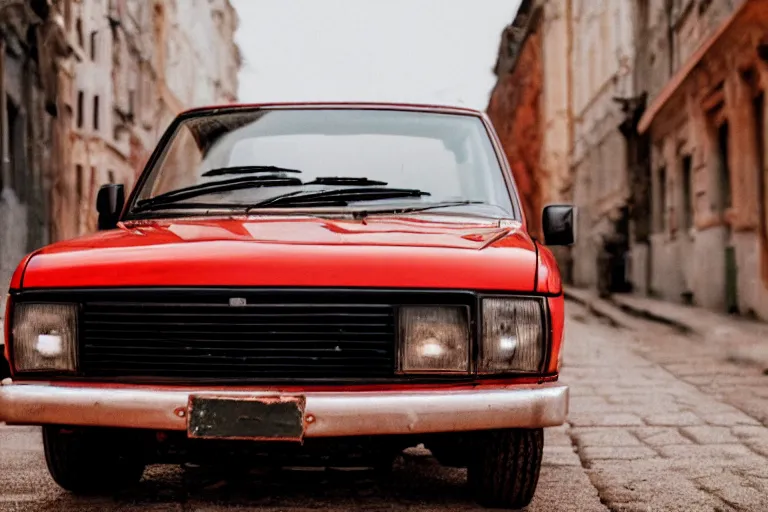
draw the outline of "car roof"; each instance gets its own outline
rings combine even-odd
[[[483,112],[475,109],[453,106],[429,104],[404,103],[368,102],[279,102],[277,103],[236,103],[196,107],[184,111],[181,115],[197,113],[214,112],[223,110],[254,109],[264,108],[269,109],[314,109],[318,108],[341,109],[396,110],[417,111],[439,113],[452,113],[484,117]]]

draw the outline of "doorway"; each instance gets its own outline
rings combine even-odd
[[[726,120],[718,128],[718,144],[720,156],[719,176],[718,180],[721,194],[719,207],[721,215],[731,208],[732,202],[731,179],[729,161],[729,125]],[[736,259],[735,249],[731,243],[732,231],[730,224],[726,223],[726,229],[725,238],[726,242],[725,251],[725,304],[726,312],[733,314],[738,314],[738,270]]]
[[[760,261],[761,275],[763,286],[768,289],[768,169],[766,169],[766,152],[764,123],[765,113],[764,94],[761,92],[754,100],[753,110],[755,117],[757,151],[758,159],[758,203],[759,221]]]

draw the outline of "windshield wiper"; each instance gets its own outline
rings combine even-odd
[[[389,183],[374,180],[364,177],[359,178],[355,177],[317,177],[312,181],[304,183],[307,185],[335,185],[342,186],[346,185],[357,186],[385,186]]]
[[[217,168],[208,171],[202,174],[203,177],[210,177],[226,175],[254,174],[266,172],[285,173],[293,173],[298,174],[303,171],[275,166],[257,165],[249,165],[247,166],[237,166]]]
[[[368,201],[427,196],[432,194],[416,189],[405,189],[382,187],[351,188],[321,191],[317,192],[297,191],[276,196],[252,205],[247,208],[246,213],[254,209],[270,207],[347,206],[349,202]]]
[[[138,201],[134,211],[142,211],[149,210],[160,205],[165,205],[204,195],[213,193],[260,187],[293,186],[299,186],[303,184],[299,178],[275,176],[249,176],[244,177],[218,181],[196,185],[174,190],[145,200]]]
[[[366,210],[360,210],[352,212],[353,216],[358,219],[364,218],[370,215],[381,214],[399,214],[426,211],[428,210],[446,208],[469,205],[482,204],[488,204],[482,201],[468,201],[442,202],[419,206],[405,207],[388,209]]]

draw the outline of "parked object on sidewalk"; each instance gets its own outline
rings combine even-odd
[[[139,481],[146,464],[231,460],[242,463],[350,465],[388,468],[401,450],[422,442],[447,464],[468,467],[469,482],[478,500],[489,506],[522,507],[530,503],[537,485],[543,450],[543,429],[566,421],[568,389],[558,382],[564,323],[564,299],[559,271],[551,251],[529,236],[509,167],[487,118],[480,112],[458,108],[379,104],[300,104],[197,109],[180,115],[168,130],[126,202],[121,185],[106,185],[97,198],[101,233],[49,246],[25,258],[12,280],[7,326],[13,379],[0,387],[0,422],[44,426],[45,459],[56,483],[73,492],[109,491]],[[574,210],[558,204],[544,212],[544,237],[550,243],[573,243]]]

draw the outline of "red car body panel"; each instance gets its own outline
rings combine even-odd
[[[503,228],[496,223],[451,222],[374,218],[363,221],[344,221],[313,218],[253,219],[192,219],[135,224],[73,240],[54,244],[44,249],[30,261],[24,279],[24,288],[124,286],[296,286],[471,289],[533,292],[536,272],[536,248],[518,222]]]
[[[518,212],[519,221],[500,221],[468,216],[464,218],[443,215],[371,216],[363,220],[333,220],[315,217],[239,216],[171,219],[121,223],[118,228],[52,244],[22,260],[11,281],[11,289],[160,286],[341,287],[448,289],[546,294],[551,318],[549,365],[544,376],[507,379],[502,382],[527,382],[557,379],[563,335],[564,303],[559,270],[551,251],[530,239],[522,212]],[[348,108],[405,110],[477,116],[484,123],[516,205],[514,180],[495,132],[485,114],[472,109],[423,105],[351,103],[288,103],[284,104],[230,105],[192,109],[186,115],[240,108]]]
[[[562,293],[562,280],[556,260],[550,249],[539,244],[537,244],[539,261],[536,292],[554,295],[558,295]]]
[[[552,374],[558,374],[560,369],[562,349],[564,337],[565,302],[563,294],[557,296],[548,298],[548,302],[551,319],[551,342],[548,372]]]

